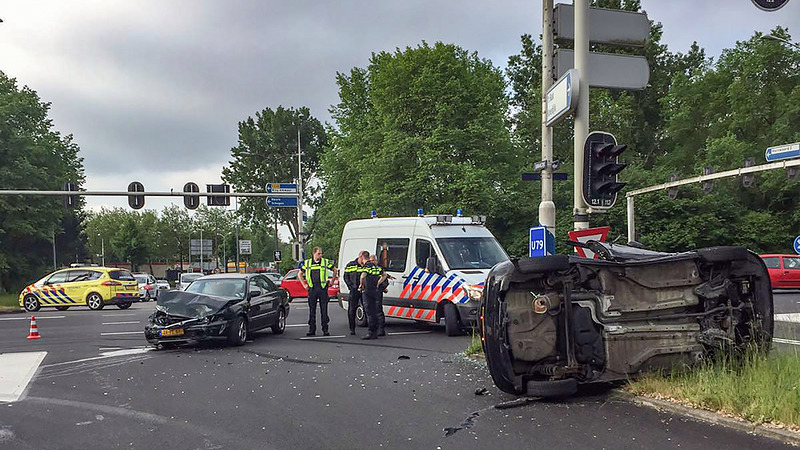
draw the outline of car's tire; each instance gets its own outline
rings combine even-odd
[[[247,336],[248,328],[247,320],[242,316],[237,316],[232,323],[228,331],[227,341],[229,345],[239,346],[243,345],[246,341]]]
[[[86,303],[88,307],[92,310],[101,310],[105,306],[102,298],[103,297],[96,293],[90,293],[86,299]]]
[[[362,301],[359,301],[359,305],[356,309],[355,316],[356,325],[359,327],[368,327],[368,321],[364,305]]]
[[[119,309],[127,309],[131,307],[132,303],[130,302],[121,302],[116,305]]]
[[[30,312],[35,312],[41,309],[41,304],[38,298],[34,295],[26,295],[23,300],[23,305],[25,309]]]
[[[286,322],[286,314],[284,309],[280,308],[278,311],[278,318],[275,324],[271,327],[273,334],[283,334],[285,330]]]
[[[566,378],[561,380],[545,381],[539,381],[533,380],[528,382],[526,386],[526,394],[530,396],[547,398],[564,397],[574,395],[577,391],[577,380],[573,378]]]
[[[55,309],[59,311],[65,311],[69,309],[71,307],[69,306],[56,306],[56,308]]]
[[[555,272],[568,270],[570,267],[568,255],[550,255],[552,256],[530,258],[528,257],[524,257],[517,261],[517,267],[519,272],[529,274]]]
[[[457,308],[453,303],[448,301],[444,304],[443,311],[444,309],[445,326],[446,334],[449,336],[458,336],[463,334],[462,332],[460,320]]]
[[[748,260],[748,251],[745,247],[737,246],[718,246],[699,249],[697,251],[698,254],[703,261],[710,263],[718,262],[739,261]]]

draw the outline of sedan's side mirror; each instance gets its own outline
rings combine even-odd
[[[251,299],[253,297],[257,297],[262,295],[262,292],[259,290],[251,290],[250,295]]]

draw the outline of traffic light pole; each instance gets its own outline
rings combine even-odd
[[[555,237],[556,215],[555,205],[553,201],[553,176],[552,172],[553,150],[552,146],[553,138],[553,128],[546,125],[547,102],[546,101],[547,93],[553,82],[553,40],[554,4],[553,0],[542,0],[543,7],[542,60],[542,112],[541,135],[542,161],[548,161],[547,167],[541,172],[541,201],[539,207],[539,224],[545,227]]]
[[[588,80],[589,34],[589,0],[574,0],[574,26],[575,30],[574,49],[574,67],[578,70],[580,88],[578,95],[578,104],[574,119],[574,199],[574,230],[581,230],[589,228],[588,208],[583,198],[584,150],[584,144],[589,132],[589,84]]]

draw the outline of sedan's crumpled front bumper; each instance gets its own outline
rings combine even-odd
[[[202,319],[198,319],[167,325],[160,325],[154,322],[152,315],[144,330],[147,341],[152,344],[169,343],[173,342],[177,343],[181,342],[200,341],[212,339],[223,339],[227,337],[228,328],[230,324],[228,320],[219,320],[206,323]],[[183,330],[182,334],[176,335],[162,336],[164,330]]]

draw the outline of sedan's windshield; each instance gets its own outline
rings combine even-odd
[[[215,279],[199,280],[194,282],[186,288],[186,292],[210,295],[220,297],[242,299],[245,294],[245,280],[229,278],[227,279],[223,278],[221,279]]]
[[[498,243],[493,237],[477,237],[473,238],[460,237],[456,238],[439,238],[437,241],[444,257],[450,269],[485,269],[493,267],[496,264],[508,260],[508,256]]]

